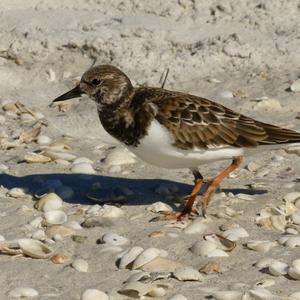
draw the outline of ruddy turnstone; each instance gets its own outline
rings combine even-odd
[[[180,168],[189,168],[194,176],[194,187],[183,210],[177,213],[164,215],[163,219],[180,218],[191,214],[196,197],[200,190],[204,180],[198,169],[199,165],[221,160],[232,160],[231,164],[210,182],[201,199],[202,212],[205,216],[206,209],[212,195],[225,177],[241,165],[242,157],[256,150],[278,149],[288,144],[300,143],[300,133],[258,121],[243,115],[210,100],[192,95],[153,87],[141,87],[135,88],[128,77],[119,69],[110,65],[100,65],[91,68],[84,73],[79,84],[73,89],[57,98],[53,102],[66,100],[86,94],[96,102],[99,118],[105,130],[143,160],[156,166],[173,169]]]

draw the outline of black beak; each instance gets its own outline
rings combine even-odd
[[[83,91],[81,90],[79,85],[76,86],[76,87],[62,95],[53,100],[51,105],[56,102],[67,100],[74,98],[80,97],[83,93]]]

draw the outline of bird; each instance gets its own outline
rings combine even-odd
[[[261,122],[234,111],[216,102],[198,96],[156,87],[134,87],[127,75],[118,68],[111,65],[98,65],[90,68],[82,76],[80,82],[74,88],[53,100],[52,104],[58,102],[80,97],[85,94],[96,103],[99,119],[106,132],[116,139],[142,160],[148,163],[163,168],[174,169],[189,168],[194,176],[194,186],[182,211],[162,213],[160,220],[165,220],[189,218],[194,212],[195,200],[205,182],[207,186],[197,206],[201,206],[203,216],[206,215],[207,207],[215,191],[226,177],[240,166],[245,156],[262,151],[285,148],[285,146],[300,143],[300,133],[292,130]],[[229,159],[232,163],[211,180],[206,181],[199,170],[199,166]]]

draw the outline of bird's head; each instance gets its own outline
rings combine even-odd
[[[74,88],[66,93],[54,99],[52,103],[71,99],[79,97],[86,93],[89,97],[97,103],[98,108],[101,109],[104,107],[110,106],[114,108],[117,108],[125,98],[128,98],[132,92],[133,88],[131,83],[129,79],[122,71],[115,67],[110,65],[100,65],[91,68],[84,73],[81,79],[79,84]]]

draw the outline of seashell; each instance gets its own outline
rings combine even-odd
[[[200,234],[200,235],[204,234],[207,229],[208,229],[207,222],[208,221],[204,221],[201,219],[196,219],[183,230],[184,233],[187,234]]]
[[[182,264],[177,261],[172,260],[167,258],[158,256],[151,261],[141,267],[142,270],[148,272],[174,272],[177,268],[182,267]]]
[[[214,243],[207,241],[196,241],[198,242],[194,243],[190,249],[191,252],[196,255],[207,257],[213,251],[217,249],[217,245]]]
[[[73,162],[73,164],[78,164],[82,163],[93,164],[93,161],[91,159],[84,157],[80,157],[76,158]]]
[[[150,211],[156,213],[167,211],[173,211],[172,207],[168,205],[165,203],[158,201],[160,202],[156,202],[151,205],[147,207],[147,211]]]
[[[35,297],[39,295],[38,291],[35,290],[35,289],[27,287],[19,287],[14,289],[9,292],[9,296],[15,298],[31,298]]]
[[[84,291],[82,295],[81,300],[109,300],[109,299],[108,295],[101,291],[96,289],[88,289]]]
[[[135,163],[135,160],[134,155],[125,148],[118,147],[116,148],[115,148],[111,151],[109,153],[106,157],[104,161],[105,163],[106,164],[110,166],[119,165],[131,164]]]
[[[262,288],[256,288],[258,289],[249,290],[249,293],[252,298],[250,299],[257,300],[272,300],[276,298],[274,296],[271,292],[266,289]]]
[[[287,194],[286,194],[283,199],[284,199],[285,202],[294,202],[299,199],[300,199],[300,192],[291,192]]]
[[[49,146],[47,149],[50,149],[52,151],[59,151],[64,152],[72,150],[70,146],[64,142],[60,141],[55,141],[57,142],[54,142],[50,145]]]
[[[149,296],[156,297],[160,297],[164,296],[166,292],[164,288],[159,286],[155,284],[147,284],[137,281],[135,282],[131,282],[126,284],[119,292],[120,293],[126,295],[126,296],[136,298],[140,298],[147,295]]]
[[[296,280],[300,280],[300,259],[297,259],[293,261],[291,266],[289,267],[288,271],[288,275],[292,278]]]
[[[83,259],[78,258],[74,260],[71,264],[72,267],[76,270],[80,272],[87,272],[88,270],[88,263],[87,261]]]
[[[212,251],[206,256],[211,258],[214,257],[227,257],[229,256],[228,253],[221,249],[216,249]]]
[[[298,79],[294,81],[290,86],[290,91],[297,92],[299,92],[300,90],[300,79]]]
[[[101,210],[99,212],[99,216],[105,217],[108,218],[118,218],[124,215],[125,213],[122,209],[115,206],[105,204]]]
[[[37,217],[31,221],[30,221],[29,225],[35,228],[41,228],[42,226],[42,224],[43,218],[39,216],[40,217]]]
[[[25,239],[19,239],[18,242],[20,248],[24,254],[30,257],[35,258],[45,259],[50,257],[52,256],[54,251],[49,247],[43,243],[37,240],[31,239],[27,239],[23,238]]]
[[[48,157],[41,154],[38,154],[33,152],[29,152],[24,156],[24,160],[28,163],[46,163],[51,161],[52,160]]]
[[[271,262],[268,267],[269,273],[274,276],[277,276],[286,275],[288,271],[288,264],[275,260]]]
[[[144,250],[142,247],[136,246],[125,252],[125,253],[120,259],[118,265],[119,268],[122,269],[123,269],[129,266]]]
[[[122,250],[124,249],[118,246],[104,246],[100,251],[100,253],[103,253],[108,252],[112,253],[116,252],[116,253],[124,251]]]
[[[267,267],[275,261],[275,259],[268,257],[264,258],[263,258],[256,262],[254,265],[259,268],[262,269]]]
[[[93,167],[90,163],[86,163],[84,162],[82,163],[77,163],[72,165],[71,171],[74,173],[91,174],[95,174],[96,172]]]
[[[15,187],[17,188],[13,188],[8,191],[8,195],[14,198],[24,198],[28,196],[23,188],[19,188]]]
[[[292,222],[295,224],[300,225],[300,211],[295,211],[291,216]]]
[[[249,236],[248,232],[243,228],[241,227],[236,227],[238,228],[234,228],[226,230],[222,235],[223,236],[228,239],[232,241],[237,241],[241,238],[244,238]]]
[[[76,234],[76,231],[72,228],[65,225],[55,225],[48,227],[46,230],[46,234],[49,238],[53,238],[56,235],[61,235],[62,237],[74,235]]]
[[[239,291],[215,291],[217,292],[213,292],[211,296],[216,300],[242,300],[243,292]]]
[[[177,279],[181,281],[202,281],[204,280],[202,274],[201,276],[200,272],[190,267],[181,267],[177,269],[173,272],[173,276]]]
[[[144,271],[138,271],[134,273],[126,280],[125,284],[126,283],[134,282],[138,281],[142,281],[146,279],[150,279],[151,277],[149,273]]]
[[[173,296],[168,300],[187,300],[187,298],[181,294],[178,294]]]
[[[261,217],[256,218],[256,224],[263,227],[267,229],[273,230],[274,229],[283,232],[285,231],[285,229],[287,222],[285,216],[286,215],[271,215],[273,216],[265,217],[261,218]]]
[[[51,139],[50,137],[43,135],[39,135],[37,138],[37,143],[40,145],[44,145],[42,146],[50,144],[52,140]]]
[[[70,153],[64,152],[53,151],[49,150],[46,150],[42,152],[43,155],[48,157],[54,160],[60,159],[68,161],[72,161],[76,159],[76,156]]]
[[[115,246],[120,246],[125,245],[129,243],[129,240],[126,238],[115,233],[107,233],[102,236],[101,241],[102,243],[109,244]]]
[[[63,211],[59,210],[51,210],[53,211],[49,211],[45,212],[44,216],[47,223],[48,224],[55,225],[59,225],[65,223],[67,220],[67,216]]]
[[[269,287],[275,285],[276,281],[275,283],[275,280],[267,278],[263,279],[255,283],[255,285],[263,288],[265,287]]]
[[[247,201],[251,201],[255,200],[255,197],[251,195],[247,194],[240,193],[235,195],[235,196],[239,199]]]
[[[63,264],[69,261],[70,259],[69,257],[65,255],[64,255],[59,254],[55,255],[51,257],[51,261],[55,264]]]
[[[5,240],[5,239],[3,235],[0,235],[0,242],[6,241]]]
[[[57,210],[60,208],[61,208],[63,201],[57,194],[53,193],[49,193],[42,197],[34,206],[37,209],[46,212],[50,211]]]
[[[300,235],[293,235],[295,236],[291,236],[286,239],[285,246],[292,248],[299,247],[300,245]]]
[[[247,247],[248,248],[255,251],[262,252],[264,253],[269,251],[272,248],[278,245],[278,243],[277,242],[273,242],[268,240],[258,241],[260,240],[251,240],[253,241],[248,241],[246,245]]]
[[[219,93],[219,95],[220,97],[225,98],[234,98],[233,92],[232,91],[228,91],[226,90]]]
[[[289,300],[300,300],[300,292],[295,292],[291,294],[290,294],[288,298],[286,299]]]
[[[20,143],[30,143],[36,140],[41,131],[41,127],[36,127],[31,129],[23,131],[20,135],[19,138]]]
[[[134,261],[132,265],[132,270],[137,269],[148,263],[157,257],[161,254],[161,250],[157,248],[148,248],[139,254]]]
[[[290,227],[288,227],[287,229],[286,227],[285,233],[287,233],[289,235],[296,235],[300,233],[294,228]]]
[[[42,229],[38,230],[32,234],[31,238],[33,239],[40,240],[45,240],[46,236],[44,230],[40,230]]]

